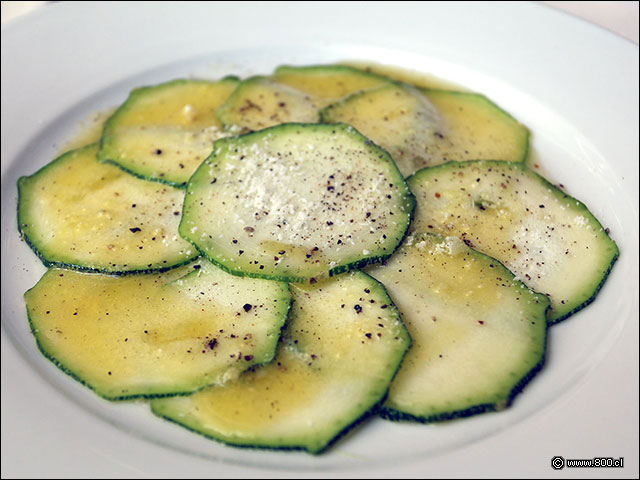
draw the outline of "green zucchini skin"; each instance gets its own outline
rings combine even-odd
[[[159,398],[188,395],[213,384],[222,384],[245,370],[271,362],[292,302],[287,283],[258,281],[230,276],[204,260],[169,272],[133,278],[86,274],[62,269],[50,269],[25,295],[30,330],[41,353],[59,369],[106,400],[114,401]],[[165,301],[170,302],[176,313],[182,306],[183,318],[167,318]],[[56,290],[70,287],[75,293],[65,301]],[[136,302],[145,296],[152,299],[141,304]],[[245,351],[243,360],[237,350]],[[172,371],[170,378],[163,370]],[[257,295],[251,298],[250,290]]]
[[[128,175],[116,167],[102,164],[95,159],[97,145],[93,144],[63,154],[30,176],[21,177],[18,181],[18,197],[17,210],[18,232],[47,268],[67,268],[80,271],[122,275],[127,274],[140,274],[166,271],[192,262],[199,254],[188,243],[178,237],[178,214],[182,207],[183,197],[181,190],[143,181]],[[148,235],[146,228],[153,228],[159,241],[152,235]],[[136,212],[128,212],[137,206]],[[105,214],[109,219],[102,219]]]
[[[131,145],[131,139],[122,141],[123,129],[121,123],[131,122],[136,113],[140,118],[128,127],[146,130],[161,127],[170,130],[169,134],[177,135],[176,140],[187,133],[191,128],[195,131],[218,127],[214,112],[225,97],[224,92],[228,95],[240,81],[238,77],[228,76],[217,81],[182,79],[177,79],[156,85],[135,88],[129,95],[127,99],[106,121],[100,141],[98,156],[100,162],[114,165],[126,172],[144,180],[157,182],[179,188],[184,188],[192,172],[198,166],[188,158],[175,155],[175,162],[180,163],[181,167],[178,171],[164,170],[163,165],[153,166],[154,158],[145,151],[140,157],[128,150],[135,149],[135,145]],[[214,108],[209,117],[194,120],[176,119],[176,105],[166,110],[155,111],[155,116],[144,117],[146,112],[139,107],[154,98],[159,97],[157,103],[161,104],[168,100],[172,100],[170,95],[174,92],[183,103],[183,107],[191,109],[193,103],[200,110],[197,115],[204,116],[203,110]],[[162,148],[173,147],[171,143],[165,144],[160,133],[157,140]],[[203,159],[208,155],[210,147],[203,154],[201,145],[196,147]],[[203,100],[199,89],[206,89],[210,97]],[[145,145],[149,151],[158,147],[150,143]],[[193,148],[182,145],[182,149]],[[189,87],[195,91],[188,93]],[[137,125],[141,120],[143,125]]]
[[[213,153],[200,167],[191,179],[188,186],[179,231],[183,238],[192,243],[204,257],[227,272],[237,275],[298,283],[313,283],[322,278],[335,276],[366,265],[383,261],[391,256],[398,247],[407,233],[415,207],[415,198],[404,182],[402,175],[386,152],[348,125],[340,124],[307,124],[289,123],[244,135],[222,139],[216,142]],[[293,135],[301,133],[323,135],[332,132],[347,136],[351,140],[362,143],[368,154],[372,153],[388,170],[390,180],[398,191],[399,211],[391,212],[395,231],[384,231],[385,245],[376,248],[366,247],[363,254],[352,255],[344,260],[340,260],[337,265],[315,270],[311,273],[296,273],[295,266],[287,271],[261,269],[234,264],[234,260],[208,240],[201,240],[209,230],[219,232],[219,228],[214,229],[200,224],[198,204],[203,205],[202,195],[208,195],[209,200],[213,198],[211,193],[195,193],[195,191],[213,184],[220,185],[224,181],[218,173],[232,160],[227,161],[225,155],[232,150],[237,150],[245,145],[253,145],[277,135]],[[393,240],[386,241],[387,234],[393,235]],[[252,252],[247,251],[246,259]],[[391,199],[391,194],[385,197]],[[290,248],[300,248],[294,245]]]
[[[278,354],[264,372],[254,369],[238,379],[238,384],[230,384],[227,392],[214,388],[194,394],[192,399],[160,399],[150,402],[153,413],[206,437],[236,447],[272,450],[302,450],[312,454],[323,453],[357,426],[378,412],[387,391],[388,383],[394,376],[411,342],[399,313],[382,284],[362,272],[357,271],[332,279],[328,279],[314,286],[297,286],[292,289],[294,300],[287,326],[282,336]],[[254,429],[253,420],[244,418],[245,408],[274,409],[274,400],[279,407],[272,412],[276,419],[266,419],[266,413],[252,414],[261,416],[255,421],[266,422],[268,426]],[[327,319],[327,325],[315,322],[325,317],[325,310],[336,309],[344,314],[343,322]],[[354,366],[351,356],[370,358],[373,366],[367,373]],[[342,310],[339,303],[362,304],[361,313],[354,314],[352,309]],[[332,403],[326,412],[306,416],[316,403],[321,411],[327,400]],[[331,350],[322,347],[316,335],[332,343],[344,343]],[[262,398],[266,380],[274,393]],[[380,322],[384,323],[377,337],[372,328]],[[325,294],[336,299],[330,307],[321,305],[329,303]],[[239,409],[232,416],[224,413],[227,408]],[[297,314],[299,301],[306,307]],[[351,374],[357,375],[358,383],[349,378]],[[282,396],[294,396],[292,403]],[[302,299],[305,295],[311,295],[307,303]],[[319,294],[325,288],[329,293]]]
[[[533,289],[550,296],[552,303],[547,317],[550,324],[563,321],[592,303],[603,286],[620,254],[618,247],[601,224],[584,203],[559,189],[523,163],[483,160],[463,162],[453,162],[423,169],[406,179],[417,198],[417,210],[410,230],[426,230],[444,235],[461,235],[472,243],[474,248],[497,259]],[[501,232],[503,228],[507,231],[515,220],[501,222],[500,217],[509,214],[516,209],[532,217],[537,212],[552,212],[556,217],[556,223],[546,225],[554,235],[569,235],[572,226],[576,229],[585,226],[594,233],[578,247],[583,246],[590,250],[585,258],[590,261],[591,269],[587,274],[591,281],[582,281],[583,276],[576,277],[584,289],[569,294],[576,298],[563,298],[551,290],[558,287],[549,285],[550,280],[555,280],[560,285],[568,285],[557,275],[544,283],[529,275],[521,264],[522,260],[513,253],[511,248],[502,247],[518,243],[513,237]],[[500,190],[495,190],[485,209],[482,199],[467,201],[466,206],[447,206],[450,215],[457,215],[463,227],[457,227],[454,222],[445,228],[438,202],[448,196],[454,198],[458,188],[467,188],[468,193],[475,182],[468,179],[491,177],[495,183],[499,171],[505,180]],[[534,199],[511,204],[497,202],[499,192],[504,197],[517,189],[516,183],[526,195],[540,195],[543,200]],[[560,239],[548,244],[531,256],[529,266],[534,256],[545,263],[550,264],[550,260],[542,257],[560,244]],[[445,187],[443,181],[436,181],[439,176],[451,182],[452,187]],[[573,267],[586,265],[585,261],[573,262]],[[482,231],[482,225],[492,221],[492,226]],[[575,246],[571,244],[566,246],[566,256]],[[535,228],[523,222],[520,229]],[[594,248],[600,249],[600,256],[595,257]],[[486,220],[479,224],[475,219],[482,217]],[[433,215],[439,215],[439,220],[435,221]],[[443,196],[435,200],[436,193]]]

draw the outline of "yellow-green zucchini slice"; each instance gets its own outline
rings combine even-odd
[[[389,396],[383,406],[382,417],[393,420],[408,419],[424,422],[449,419],[505,408],[543,365],[547,326],[545,314],[550,302],[544,295],[532,292],[499,262],[468,247],[457,237],[444,238],[434,235],[417,233],[410,236],[386,265],[368,267],[368,272],[384,284],[400,311],[413,340],[413,344],[390,388]]]
[[[381,284],[361,272],[351,272],[311,286],[291,285],[293,303],[289,319],[273,363],[244,373],[237,380],[218,387],[213,387],[186,397],[153,400],[151,404],[153,412],[204,435],[231,445],[264,448],[304,449],[315,454],[323,451],[341,435],[372,413],[384,397],[388,387],[410,343],[410,339],[397,311]]]
[[[227,100],[220,107],[216,112],[216,116],[226,130],[235,133],[245,133],[251,131],[258,130],[284,123],[293,122],[311,123],[319,121],[319,109],[310,95],[277,81],[270,77],[254,76],[242,81]]]
[[[419,203],[411,230],[439,233],[446,236],[457,236],[470,246],[497,259],[532,289],[550,296],[551,306],[548,317],[551,324],[564,319],[592,302],[620,253],[606,231],[585,205],[554,186],[521,163],[477,161],[473,162],[453,162],[436,167],[423,169],[407,180]]]
[[[309,95],[313,98],[318,108],[322,108],[347,96],[363,90],[374,88],[390,82],[390,80],[386,77],[345,65],[323,65],[301,66],[289,66],[285,65],[277,68],[272,77],[279,82],[288,85]]]
[[[424,167],[436,165],[452,160],[486,159],[512,161],[524,161],[527,155],[529,134],[527,129],[485,97],[478,94],[437,90],[419,89],[406,84],[394,83],[355,94],[322,110],[321,117],[324,122],[342,122],[350,124],[390,153],[402,173],[407,176]]]
[[[149,397],[188,393],[212,384],[222,384],[248,368],[271,361],[290,305],[290,298],[286,284],[231,275],[206,262],[159,274],[117,277],[55,269],[49,270],[37,284],[24,295],[33,334],[41,351],[60,368],[107,399],[116,400],[137,397]]]
[[[112,273],[145,272],[165,270],[187,263],[198,256],[197,250],[178,235],[178,228],[184,197],[184,190],[153,182],[147,182],[128,174],[115,166],[98,162],[96,158],[97,145],[92,145],[64,154],[34,174],[19,179],[18,222],[20,233],[46,265]]]
[[[228,77],[218,81],[190,80],[176,80],[154,86],[138,88],[132,91],[125,103],[107,120],[103,132],[98,157],[100,161],[113,163],[125,170],[144,179],[162,182],[175,186],[184,186],[191,175],[204,159],[211,153],[213,142],[224,135],[220,125],[215,116],[215,112],[233,92],[239,82],[236,77]]]
[[[190,241],[209,259],[232,273],[295,282],[308,282],[381,260],[391,255],[406,234],[414,204],[414,198],[388,154],[347,125],[285,124],[238,137],[222,139],[216,142],[213,153],[196,172],[188,184],[183,214],[179,229],[182,236]]]

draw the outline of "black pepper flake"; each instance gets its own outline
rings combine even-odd
[[[484,325],[484,321],[480,320],[478,320],[478,322],[480,325]]]
[[[212,338],[207,344],[208,348],[211,350],[213,350],[216,346],[218,343],[216,338]]]
[[[243,308],[245,312],[249,312],[252,308],[252,305],[247,303],[243,305]]]
[[[196,270],[201,268],[201,265],[195,265],[194,264],[193,269],[197,269]]]
[[[382,304],[380,308],[385,309],[389,306],[386,304]]]
[[[357,314],[361,313],[362,309],[363,308],[359,305],[355,305],[354,308]]]
[[[253,356],[251,355],[245,355],[244,358],[245,361],[251,361],[253,358]]]
[[[539,208],[545,208],[545,206],[541,204],[540,203]]]
[[[239,250],[238,253],[240,255],[241,255],[245,252],[243,250]]]
[[[365,336],[369,339],[373,338],[372,337],[372,334],[370,333],[366,333]]]
[[[137,232],[141,231],[141,229],[137,227],[132,228],[128,229],[133,233],[137,233]]]
[[[332,221],[328,221],[325,223],[329,226],[333,225],[333,222]]]
[[[369,294],[370,293],[370,289],[366,288],[364,289],[365,293]]]
[[[154,153],[157,155],[161,155],[163,153],[161,149],[156,149]]]
[[[312,277],[310,280],[310,284],[314,284],[318,281],[316,279]]]
[[[286,252],[283,250],[282,250],[277,253],[280,255],[284,255]]]
[[[131,207],[134,208],[136,207],[136,204],[132,204]]]
[[[176,216],[179,216],[180,214],[180,212],[179,211],[175,211],[172,213]]]

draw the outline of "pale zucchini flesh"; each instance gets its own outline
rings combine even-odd
[[[57,269],[50,269],[35,286],[24,295],[32,330],[40,350],[60,368],[105,398],[115,400],[189,393],[209,385],[224,383],[250,367],[271,361],[290,305],[290,299],[287,284],[233,276],[205,261],[161,274],[116,277]]]
[[[414,204],[413,197],[388,154],[347,125],[285,124],[258,132],[216,142],[214,151],[193,176],[188,186],[180,229],[181,235],[193,243],[208,258],[232,273],[297,282],[310,282],[389,257],[402,240],[408,227]]]
[[[352,272],[311,286],[291,285],[293,299],[292,310],[275,359],[271,364],[244,373],[237,380],[218,387],[213,387],[186,397],[153,400],[151,404],[153,412],[204,435],[235,446],[266,448],[304,449],[315,454],[323,451],[339,437],[365,417],[382,401],[389,385],[410,343],[410,339],[395,307],[380,284],[362,272]]]
[[[363,90],[368,90],[388,83],[391,81],[386,77],[345,65],[314,65],[312,66],[280,66],[274,71],[273,78],[279,82],[290,86],[304,92],[312,97],[317,107],[322,108],[347,96]]]
[[[451,419],[504,408],[510,404],[515,396],[542,366],[544,359],[547,326],[545,314],[550,302],[544,295],[532,292],[499,262],[468,247],[458,238],[416,233],[410,236],[394,256],[383,266],[372,266],[366,270],[384,284],[400,311],[414,342],[390,388],[389,395],[383,406],[382,417],[393,420],[408,419],[424,422]]]
[[[144,179],[162,182],[175,186],[184,186],[193,172],[210,153],[215,140],[225,135],[220,124],[216,119],[215,112],[233,92],[239,82],[235,77],[228,77],[217,82],[197,80],[177,80],[150,87],[144,87],[133,90],[127,100],[106,122],[98,155],[100,161],[113,163],[125,170]]]
[[[616,245],[602,226],[585,205],[551,184],[521,163],[478,161],[474,162],[454,162],[436,167],[423,169],[407,180],[417,199],[416,215],[411,227],[411,231],[424,231],[459,237],[470,246],[497,259],[532,289],[548,295],[552,305],[547,317],[551,323],[565,319],[591,302],[603,284],[619,253]]]
[[[256,76],[247,79],[241,82],[230,97],[216,110],[216,116],[227,131],[234,133],[246,133],[251,131],[264,129],[279,124],[293,122],[310,123],[317,122],[319,118],[319,109],[310,95],[268,77]]]
[[[407,176],[424,167],[441,164],[453,160],[489,159],[494,160],[525,161],[528,151],[528,130],[482,95],[439,90],[419,89],[403,83],[394,83],[357,93],[320,111],[323,122],[342,122],[350,124],[390,153],[402,173]]]
[[[197,250],[179,236],[178,229],[185,191],[170,186],[141,180],[112,165],[96,161],[97,145],[92,145],[64,154],[31,176],[19,179],[18,220],[19,230],[27,242],[47,266],[67,267],[81,270],[114,273],[144,272],[166,270],[189,262],[198,256]]]

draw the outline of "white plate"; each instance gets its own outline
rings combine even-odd
[[[324,476],[553,476],[550,458],[624,457],[624,469],[591,470],[591,474],[632,477],[638,474],[638,47],[607,32],[535,4],[435,3],[173,3],[70,3],[53,4],[2,29],[2,477],[46,476],[223,477],[234,475],[273,477]],[[507,411],[438,425],[396,424],[379,420],[367,423],[322,456],[228,448],[150,416],[143,404],[112,404],[101,400],[54,367],[37,350],[28,329],[22,295],[45,270],[16,232],[16,179],[47,163],[89,114],[121,103],[131,88],[176,77],[266,73],[281,63],[311,64],[342,60],[368,60],[428,72],[486,94],[531,128],[540,164],[554,182],[562,182],[571,194],[583,200],[610,231],[623,253],[594,305],[551,329],[547,365]],[[562,475],[583,475],[589,471],[564,469]]]

